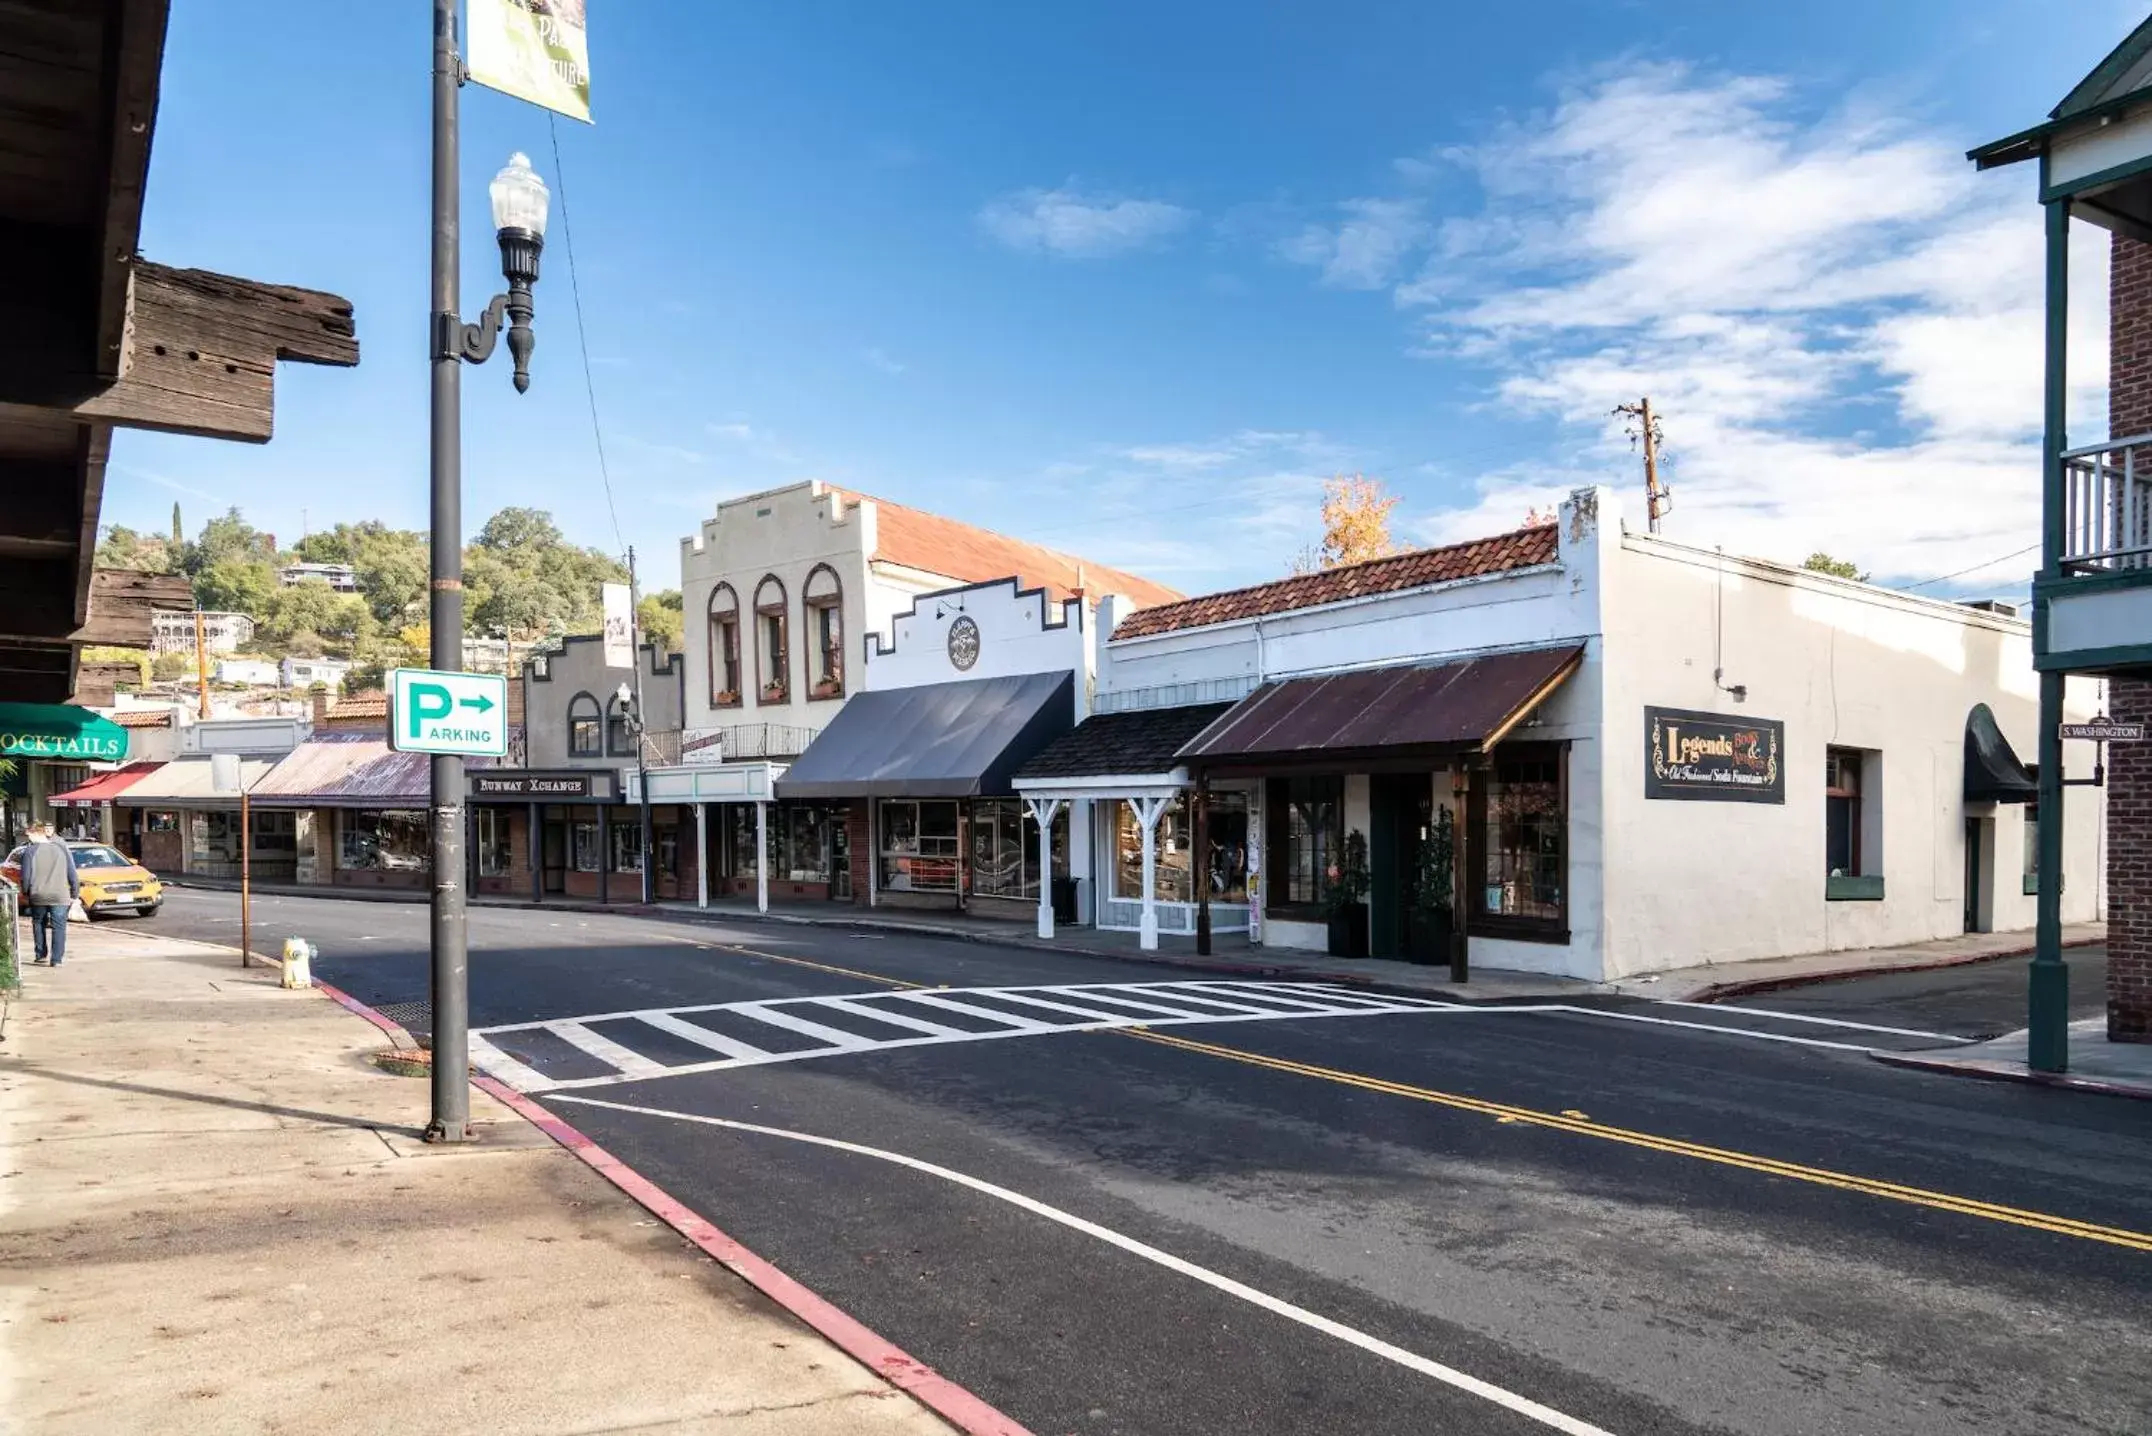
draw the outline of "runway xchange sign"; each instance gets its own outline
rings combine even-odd
[[[1784,723],[1772,720],[1736,719],[1726,715],[1651,707],[1645,709],[1647,743],[1646,798],[1784,804],[1785,776],[1782,758]]]

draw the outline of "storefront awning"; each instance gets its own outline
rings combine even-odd
[[[48,801],[52,807],[74,807],[89,808],[112,802],[121,794],[165,766],[162,762],[137,762],[94,776],[90,781],[70,790],[50,797]]]
[[[240,796],[235,792],[222,792],[217,789],[212,758],[206,754],[173,760],[121,792],[114,801],[120,806],[157,808],[224,807],[237,808]],[[240,785],[250,789],[275,765],[273,758],[238,757]]]
[[[382,737],[368,734],[330,732],[301,744],[274,766],[251,791],[256,806],[287,808],[326,807],[381,809],[411,809],[428,807],[430,792],[430,759],[426,754],[393,752]]]
[[[1987,704],[1973,706],[1967,718],[1964,748],[1964,801],[1968,803],[1985,802],[2020,803],[2037,802],[2038,785],[2035,773],[2019,760]]]
[[[1009,794],[1011,773],[1073,726],[1073,674],[1059,672],[961,681],[855,694],[777,782],[777,796],[786,799],[823,799],[878,796],[963,797]]]
[[[1256,689],[1182,749],[1180,758],[1189,765],[1207,767],[1380,756],[1400,750],[1467,752],[1490,748],[1526,717],[1580,665],[1585,650],[1581,644],[1490,655],[1435,665],[1371,669],[1275,682]]]
[[[101,714],[78,706],[56,704],[0,703],[0,756],[15,758],[120,762],[128,753],[127,731]]]
[[[1043,796],[1084,796],[1130,788],[1179,787],[1187,777],[1178,753],[1192,740],[1229,711],[1233,705],[1220,703],[1095,714],[1022,765],[1013,780],[1018,792]]]

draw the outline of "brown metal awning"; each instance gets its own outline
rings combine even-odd
[[[1435,665],[1362,670],[1267,684],[1249,695],[1190,742],[1178,756],[1190,766],[1210,769],[1294,765],[1428,758],[1484,750],[1497,743],[1521,722],[1580,665],[1585,649],[1581,644],[1483,656]]]

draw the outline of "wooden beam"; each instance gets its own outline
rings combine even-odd
[[[325,292],[265,284],[198,270],[178,270],[145,262],[135,265],[126,374],[116,382],[61,367],[16,376],[15,392],[0,395],[21,404],[60,411],[81,422],[261,442],[273,435],[273,371],[278,360],[348,366],[358,363],[359,351],[350,302]]]
[[[73,559],[79,541],[82,513],[81,470],[76,460],[59,458],[23,458],[0,456],[0,494],[8,495],[5,503],[0,503],[0,560],[34,558]]]
[[[0,641],[0,702],[57,703],[66,701],[74,685],[72,670],[75,651],[66,647],[10,645]]]
[[[104,146],[105,196],[100,230],[95,372],[109,381],[124,377],[130,357],[126,343],[130,284],[136,261],[168,22],[169,0],[106,0]]]
[[[73,592],[63,579],[70,570],[48,562],[25,561],[8,564],[0,574],[0,643],[13,643],[149,647],[152,631],[152,613],[158,609],[185,609],[193,606],[189,581],[184,575],[161,575],[122,570],[99,569],[93,573],[86,616],[77,621],[72,611]]]
[[[140,666],[132,662],[82,661],[77,664],[70,701],[80,706],[107,706],[113,703],[121,685],[133,690],[140,686]]]

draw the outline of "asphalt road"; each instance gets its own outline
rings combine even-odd
[[[542,1087],[536,1098],[810,1287],[1040,1433],[1630,1433],[2140,1433],[2152,1429],[2152,1104],[1891,1069],[1859,1049],[1941,1041],[1832,1025],[1850,1021],[1951,1034],[1950,1013],[1842,991],[1751,998],[1742,1012],[1630,1003],[1583,1011],[1521,1007],[1377,1012],[1308,988],[1157,988],[1186,975],[1138,964],[838,930],[475,908],[471,914],[473,1027]],[[255,904],[262,931],[313,939],[322,977],[425,1028],[425,910],[416,906],[273,897]],[[1133,1001],[1241,1017],[1012,1036],[1021,997],[938,990],[1080,985],[1042,998],[1098,1014]],[[231,941],[236,899],[179,889],[150,928]],[[1083,1019],[1031,1006],[1049,1027]]]
[[[1975,1038],[1993,1037],[2026,1026],[2028,958],[2013,958],[1921,972],[1890,974],[1820,983],[1733,1000],[1736,1005],[1829,1016],[1851,1016],[1871,1023],[1919,1028]],[[2096,1017],[2105,1011],[2106,953],[2104,947],[2065,948],[2064,957],[2069,973],[2071,1018]]]

